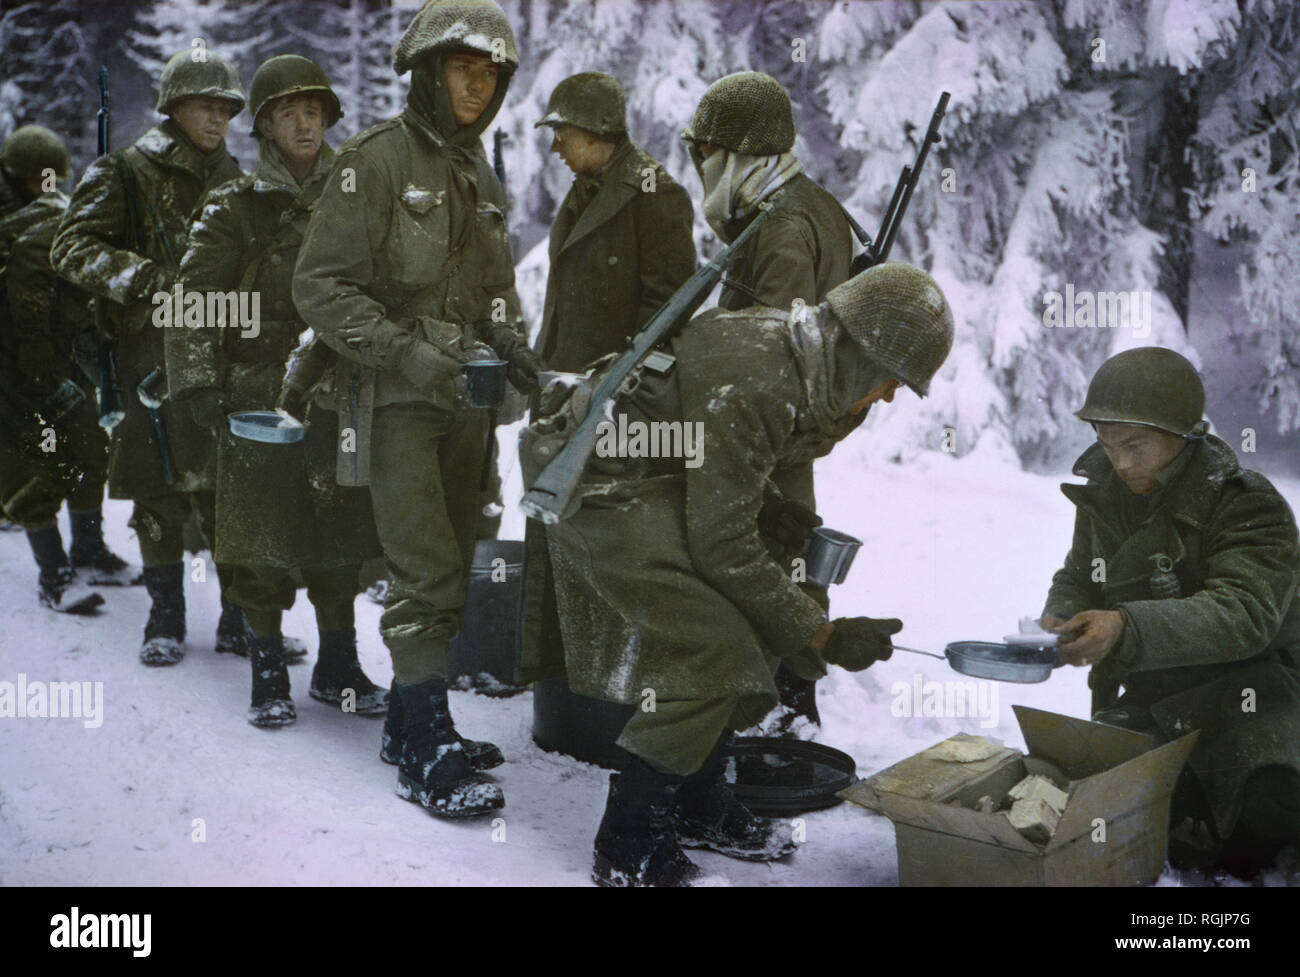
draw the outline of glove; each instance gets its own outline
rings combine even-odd
[[[782,661],[787,668],[797,676],[808,681],[815,681],[827,675],[827,662],[815,648],[805,647],[798,651],[782,657]]]
[[[836,619],[833,623],[835,629],[822,654],[828,663],[839,665],[849,671],[861,671],[876,662],[888,660],[892,655],[890,636],[900,631],[904,625],[897,619],[875,619],[864,617]]]
[[[210,430],[218,430],[226,423],[225,403],[220,391],[216,388],[208,387],[194,392],[187,400],[191,417],[196,425]]]
[[[778,543],[782,549],[803,552],[806,548],[812,531],[823,524],[823,520],[805,505],[769,489],[765,493],[764,502],[757,519],[760,536]]]
[[[448,398],[449,384],[461,375],[462,363],[438,350],[433,344],[413,338],[407,352],[398,362],[399,373],[431,402],[445,404]]]
[[[507,359],[508,365],[507,375],[512,385],[521,393],[530,393],[540,388],[537,379],[539,371],[545,369],[545,364],[533,350],[526,345],[520,345],[512,350]]]

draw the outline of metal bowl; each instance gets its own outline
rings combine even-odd
[[[274,411],[243,411],[230,414],[228,420],[230,430],[235,436],[248,440],[270,444],[288,444],[302,442],[306,436],[306,427],[300,423],[290,423],[280,414]]]
[[[842,751],[821,744],[786,738],[752,737],[736,737],[725,751],[724,778],[731,786],[736,797],[754,813],[762,816],[777,817],[817,810],[833,806],[841,802],[838,793],[853,782],[857,770],[852,757]]]
[[[945,654],[954,670],[973,677],[1028,684],[1045,681],[1061,662],[1055,647],[1021,646],[978,641],[962,641],[948,644],[945,648]]]

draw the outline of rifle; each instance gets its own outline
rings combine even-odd
[[[851,270],[852,275],[886,261],[893,244],[900,224],[917,184],[931,145],[942,141],[939,131],[950,97],[950,92],[942,92],[912,166],[904,165],[889,204],[882,219],[881,227],[873,242],[861,225],[845,210],[846,215],[855,233],[865,250],[853,259]]]
[[[114,342],[108,336],[104,321],[102,297],[95,300],[95,316],[96,334],[99,338],[98,358],[99,362],[98,392],[100,425],[110,432],[125,416],[119,385]],[[98,144],[98,155],[102,158],[110,152],[111,113],[109,101],[108,70],[106,66],[100,66],[98,79],[100,106],[97,116]]]
[[[634,338],[631,346],[614,365],[595,391],[586,417],[560,452],[539,475],[520,503],[525,515],[548,525],[557,524],[565,512],[578,485],[597,440],[599,426],[605,422],[606,407],[621,393],[634,388],[644,361],[650,357],[662,340],[695,312],[715,286],[727,265],[775,209],[784,194],[779,193],[769,201],[759,204],[760,211],[729,247],[699,269],[665,303]],[[672,358],[660,353],[669,363]]]
[[[509,137],[503,129],[497,128],[494,133],[493,158],[493,168],[504,191],[506,183],[506,174],[503,151],[503,143]]]

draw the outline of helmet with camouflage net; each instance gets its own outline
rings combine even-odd
[[[62,181],[70,178],[72,165],[70,155],[65,143],[57,134],[40,125],[25,125],[15,130],[5,141],[0,151],[0,165],[9,177],[20,180],[42,178],[47,170],[52,170],[57,180]]]
[[[1090,383],[1083,407],[1075,412],[1080,419],[1094,423],[1112,423],[1135,424],[1155,428],[1185,437],[1193,437],[1199,435],[1205,406],[1205,389],[1196,369],[1186,358],[1174,351],[1160,347],[1140,347],[1116,354],[1101,365]]]
[[[269,101],[286,96],[309,93],[320,93],[325,107],[326,127],[334,125],[344,114],[339,100],[332,88],[328,76],[318,64],[310,59],[299,55],[289,54],[271,57],[259,67],[253,77],[249,93],[249,107],[253,120],[253,131],[249,134],[256,135],[257,116]]]
[[[417,14],[394,49],[394,68],[399,75],[409,70],[428,53],[438,50],[466,49],[490,55],[504,63],[512,70],[518,67],[519,56],[515,38],[508,19],[500,7],[491,0],[430,0]]]
[[[196,48],[179,52],[168,61],[162,72],[156,108],[159,113],[168,114],[171,103],[180,98],[191,96],[207,96],[224,99],[235,104],[234,115],[244,108],[246,100],[245,91],[237,70],[233,64],[214,51],[204,48]]]
[[[950,307],[937,283],[929,274],[908,264],[889,262],[869,268],[831,291],[826,300],[832,312],[849,334],[875,363],[922,396],[926,395],[932,378],[942,365],[953,345],[954,323]]]
[[[796,136],[790,99],[784,87],[772,76],[758,72],[747,71],[728,75],[713,83],[704,94],[691,122],[681,135],[687,141],[710,143],[738,153],[756,156],[778,155],[793,148]]]
[[[558,84],[550,96],[545,114],[534,127],[572,124],[602,137],[626,133],[626,101],[623,87],[615,77],[599,72],[584,72],[565,79]]]

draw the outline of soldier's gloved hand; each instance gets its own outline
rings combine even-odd
[[[805,549],[812,531],[823,524],[823,520],[812,510],[799,501],[771,492],[765,495],[764,502],[758,516],[758,528],[761,537],[775,541],[784,549],[793,551]]]
[[[835,629],[822,654],[827,662],[838,665],[850,671],[860,671],[879,661],[888,660],[892,655],[890,636],[901,630],[903,625],[900,619],[875,619],[864,617],[838,618],[832,622]]]
[[[827,675],[827,662],[817,650],[811,647],[805,647],[796,652],[783,656],[781,660],[786,667],[797,676],[808,681],[815,681]]]
[[[425,397],[432,402],[443,403],[447,398],[450,384],[461,374],[462,364],[456,359],[442,352],[429,342],[413,339],[405,355],[398,361],[400,374]]]
[[[197,426],[218,431],[226,422],[225,402],[220,390],[210,387],[193,392],[187,401],[191,417]]]
[[[295,385],[286,383],[283,384],[275,405],[276,409],[285,411],[295,418],[301,420],[303,416],[305,401],[305,391],[300,389]]]
[[[530,393],[538,389],[539,385],[537,380],[538,372],[546,368],[544,363],[536,353],[526,345],[522,344],[511,351],[507,360],[508,366],[507,375],[512,385],[521,393]]]

